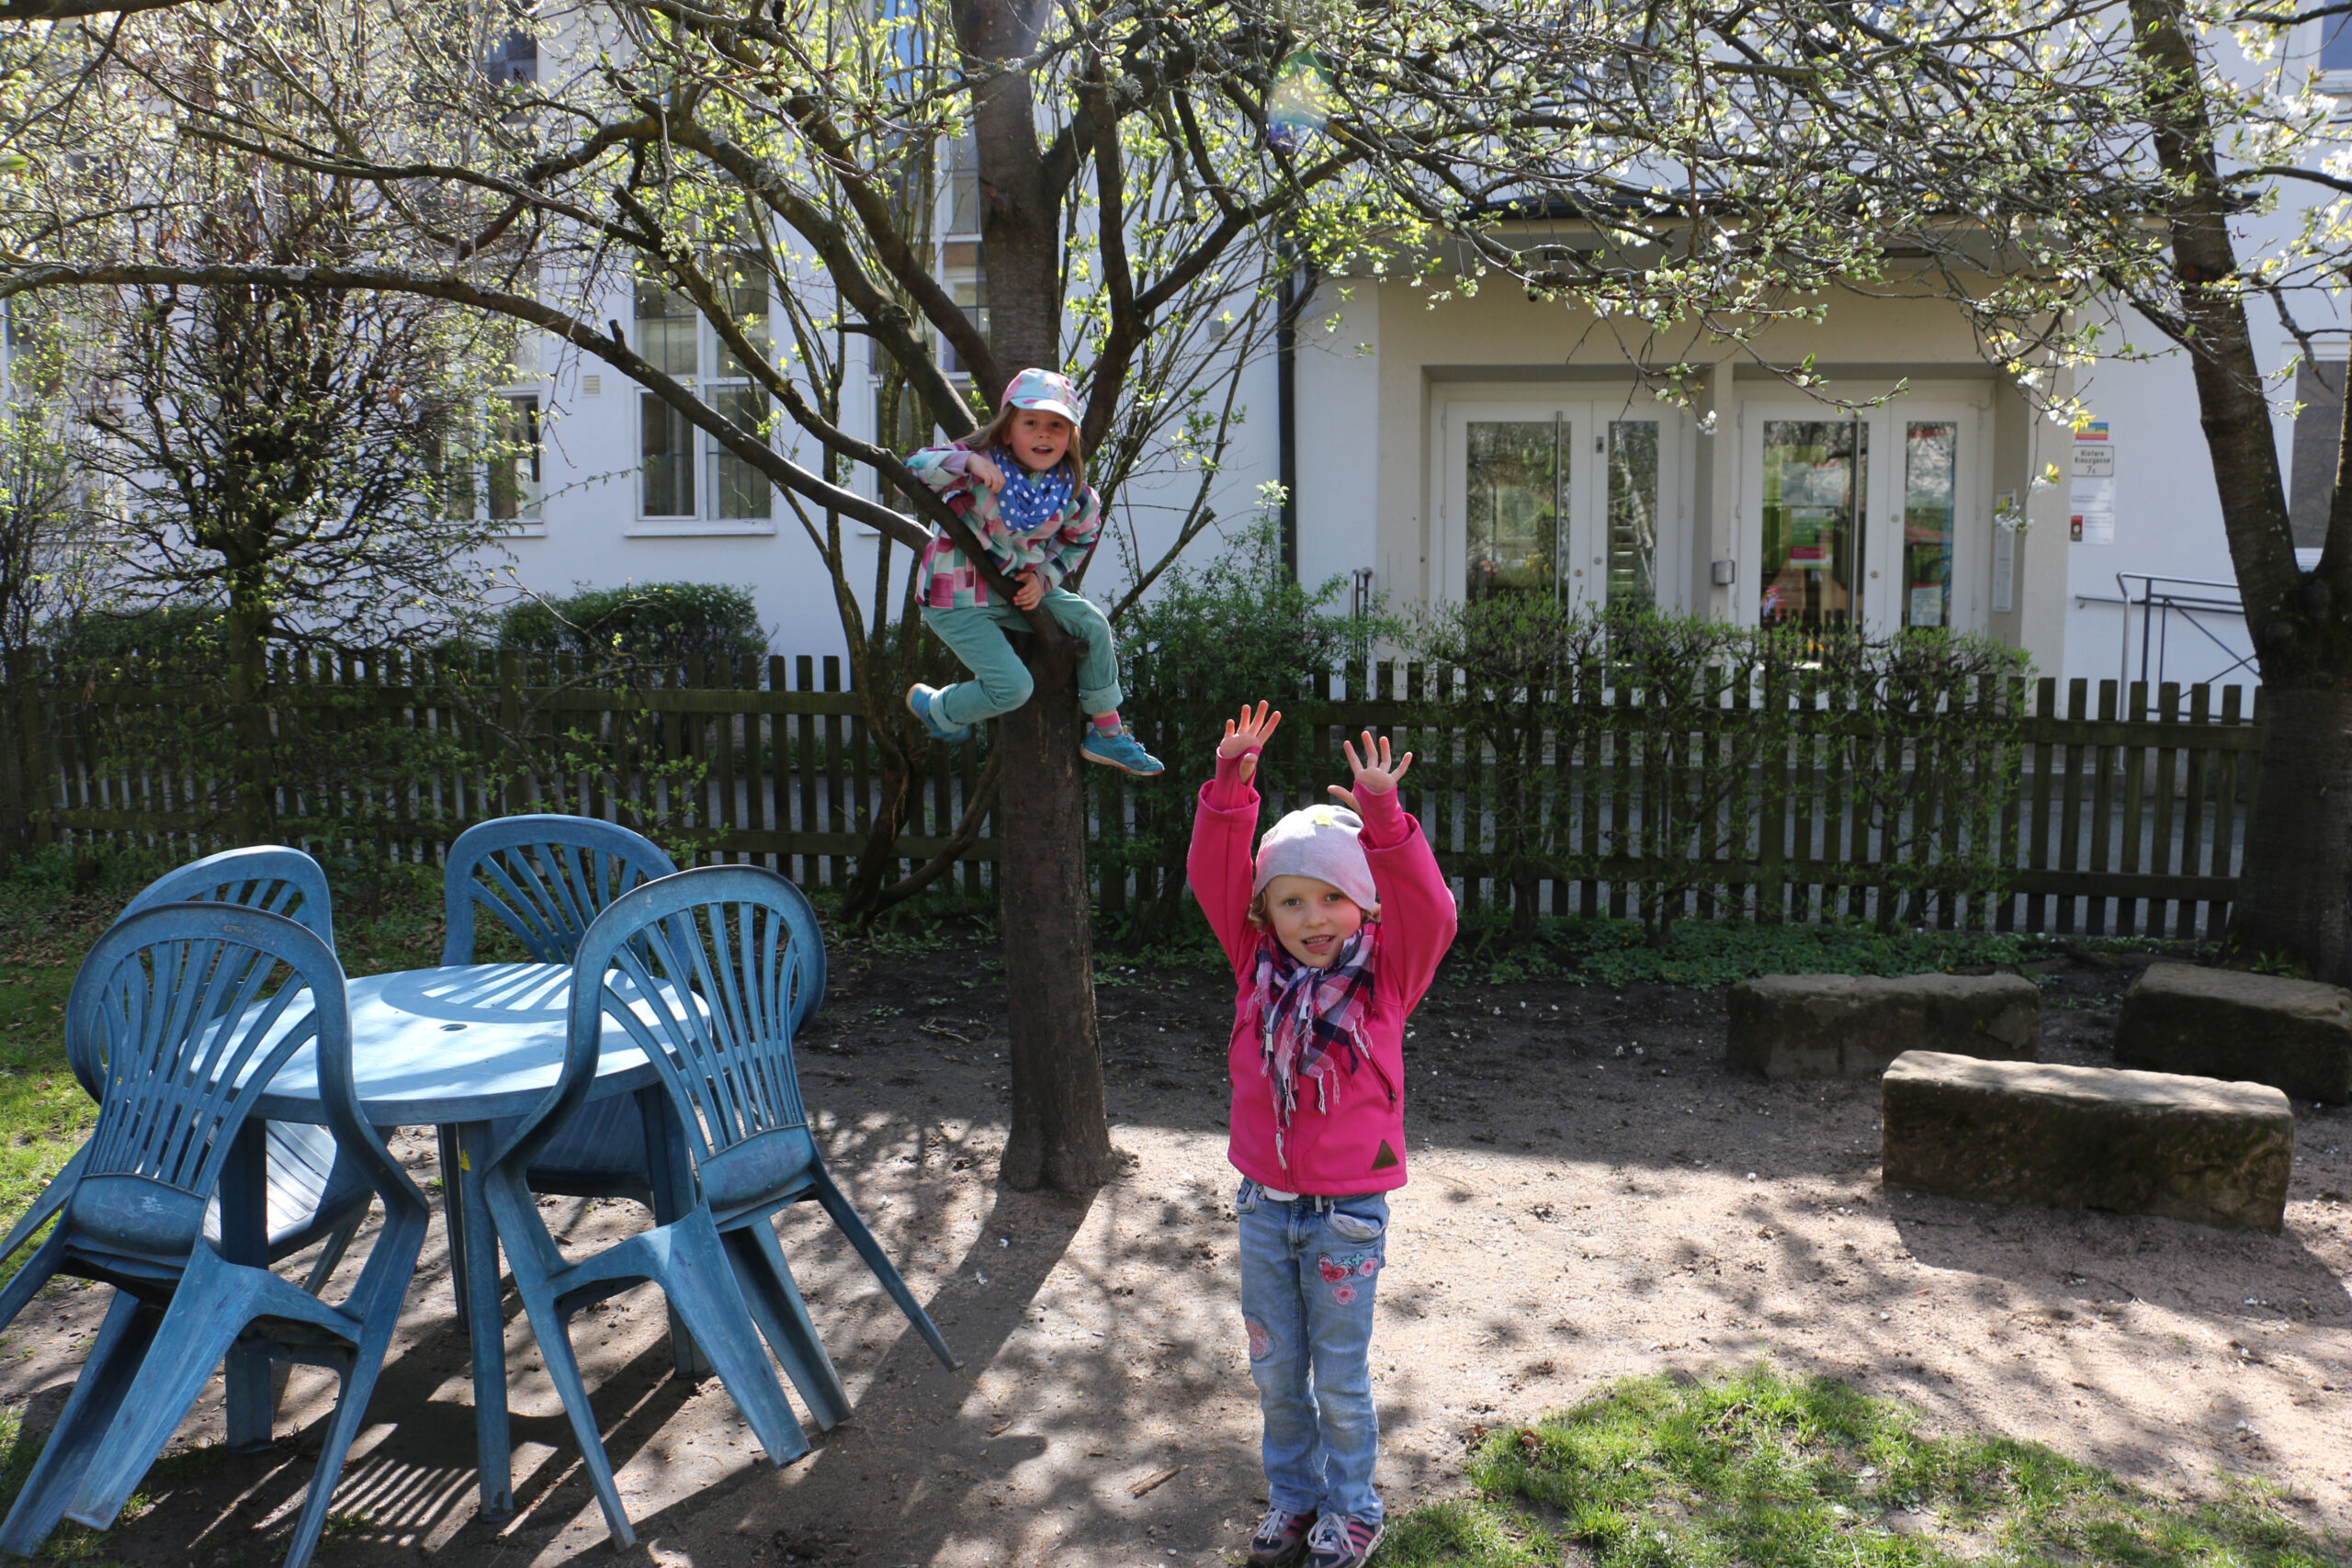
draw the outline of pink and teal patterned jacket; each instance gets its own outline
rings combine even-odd
[[[1099,499],[1090,487],[1079,486],[1074,497],[1075,517],[1064,512],[1026,533],[1015,532],[1000,514],[994,495],[964,473],[970,449],[960,443],[920,450],[907,457],[908,468],[923,482],[950,499],[966,498],[957,509],[989,552],[1000,570],[1010,578],[1029,568],[1037,568],[1049,587],[1056,587],[1085,560],[1102,527]],[[924,580],[922,602],[925,608],[941,609],[988,606],[993,600],[976,570],[947,538],[934,531],[920,562]]]

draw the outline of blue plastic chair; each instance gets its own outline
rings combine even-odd
[[[655,1207],[655,1181],[643,1118],[629,1101],[616,1097],[585,1105],[548,1144],[530,1170],[528,1182],[536,1192],[569,1196],[625,1198]],[[789,914],[797,967],[792,983],[790,1029],[796,1039],[820,1009],[828,983],[827,955],[815,908],[797,886],[779,877],[793,907]],[[508,1136],[519,1121],[498,1123],[497,1135]],[[648,842],[644,848],[655,856],[661,852]]]
[[[459,836],[449,852],[445,880],[446,940],[442,964],[456,966],[476,963],[476,909],[487,907],[539,962],[571,962],[585,931],[599,913],[622,893],[678,870],[673,861],[653,842],[630,829],[596,818],[552,813],[530,815],[480,824]],[[564,1195],[629,1198],[656,1207],[643,1114],[634,1098],[616,1096],[582,1106],[549,1140],[530,1177],[536,1190]],[[492,1124],[493,1142],[502,1145],[521,1126],[522,1118],[508,1118]],[[444,1165],[457,1158],[454,1147],[443,1147]]]
[[[477,911],[485,908],[521,942],[533,959],[545,963],[570,962],[590,924],[616,897],[647,881],[673,874],[678,867],[655,843],[630,829],[596,818],[552,813],[519,816],[479,824],[461,834],[450,846],[445,870],[445,966],[473,964]]]
[[[271,1261],[288,1257],[323,1236],[329,1238],[303,1287],[314,1294],[333,1274],[366,1215],[373,1190],[359,1167],[340,1157],[331,1130],[307,1123],[268,1123],[268,1228]],[[313,932],[332,950],[334,939],[330,896],[323,872],[313,859],[297,848],[259,845],[223,852],[180,867],[152,883],[128,904],[117,922],[147,909],[175,903],[200,902],[250,908],[289,917]],[[14,1254],[52,1217],[67,1198],[88,1147],[84,1145],[0,1244],[0,1259]],[[69,1033],[69,1062],[92,1100],[101,1100],[101,1073],[93,1038]],[[217,1220],[209,1232],[217,1241]]]
[[[110,1283],[115,1299],[47,1444],[0,1528],[0,1552],[32,1553],[66,1516],[100,1529],[111,1524],[222,1359],[244,1350],[335,1371],[342,1384],[285,1562],[304,1568],[322,1531],[333,1490],[381,1365],[426,1231],[427,1205],[366,1121],[354,1085],[344,974],[332,951],[313,932],[280,915],[242,908],[178,903],[130,915],[102,936],[78,975],[68,1005],[68,1033],[99,1067],[102,1106],[80,1170],[50,1236],[0,1294],[0,1320],[13,1315],[57,1273]],[[247,1162],[231,1157],[262,1133],[254,1108],[278,1069],[303,1047],[315,1047],[322,1102],[339,1151],[366,1174],[386,1217],[356,1286],[341,1305],[331,1304],[254,1263],[232,1262],[206,1235],[209,1207],[254,1213],[264,1197],[235,1179]]]
[[[774,1461],[785,1464],[808,1449],[760,1341],[763,1336],[802,1387],[839,1388],[765,1216],[775,1208],[811,1190],[821,1173],[797,1092],[790,1032],[797,974],[795,895],[774,874],[749,866],[709,866],[666,876],[614,900],[585,934],[575,959],[566,1057],[555,1089],[490,1158],[483,1186],[534,1333],[564,1404],[614,1540],[626,1547],[635,1541],[567,1332],[571,1314],[648,1280],[659,1284]],[[695,1179],[695,1201],[682,1213],[575,1263],[564,1258],[543,1222],[528,1177],[543,1147],[581,1105],[592,1083],[607,1018],[623,1028],[658,1070]]]

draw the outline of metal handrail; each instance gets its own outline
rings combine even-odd
[[[2132,615],[2135,604],[2141,612],[2140,681],[2144,685],[2149,678],[2150,616],[2157,615],[2156,680],[2161,683],[2168,652],[2171,615],[2177,609],[2187,623],[2233,661],[2208,680],[2217,682],[2238,670],[2253,668],[2255,655],[2250,651],[2241,656],[2199,618],[2199,614],[2228,614],[2242,618],[2245,610],[2234,581],[2187,578],[2148,573],[2119,571],[2114,574],[2123,610],[2118,680],[2128,682],[2130,677]],[[2228,597],[2176,592],[2173,588],[2225,590]],[[2143,583],[2136,601],[2128,582]],[[2159,590],[2158,584],[2175,585]]]

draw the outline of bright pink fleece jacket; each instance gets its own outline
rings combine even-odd
[[[1216,777],[1201,788],[1188,861],[1189,883],[1234,968],[1238,991],[1227,1055],[1232,1089],[1229,1160],[1243,1175],[1276,1190],[1334,1196],[1395,1190],[1408,1182],[1403,1128],[1404,1036],[1408,1018],[1430,984],[1457,929],[1457,908],[1418,822],[1403,811],[1396,793],[1358,792],[1363,823],[1361,837],[1381,899],[1373,1000],[1362,1026],[1371,1053],[1359,1066],[1339,1052],[1329,1058],[1332,1087],[1328,1111],[1303,1085],[1283,1148],[1288,1162],[1277,1155],[1276,1119],[1254,1016],[1256,959],[1261,934],[1247,921],[1254,870],[1252,843],[1260,811],[1259,792],[1240,779],[1239,760],[1219,757]]]

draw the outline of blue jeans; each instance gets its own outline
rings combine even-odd
[[[976,725],[1023,706],[1033,694],[1034,681],[1009,637],[1031,635],[1025,618],[1008,603],[992,605],[923,609],[922,618],[974,677],[944,689],[933,710],[951,726]],[[1122,703],[1115,638],[1102,611],[1081,595],[1055,587],[1046,592],[1040,606],[1069,634],[1085,646],[1078,669],[1080,708],[1090,716],[1114,712]]]
[[[1260,1392],[1264,1428],[1262,1453],[1271,1506],[1294,1513],[1340,1514],[1378,1523],[1384,1505],[1373,1486],[1379,1436],[1368,1361],[1377,1275],[1384,1265],[1389,1208],[1385,1194],[1274,1200],[1255,1181],[1244,1180],[1237,1196],[1242,1306],[1253,1379]]]

